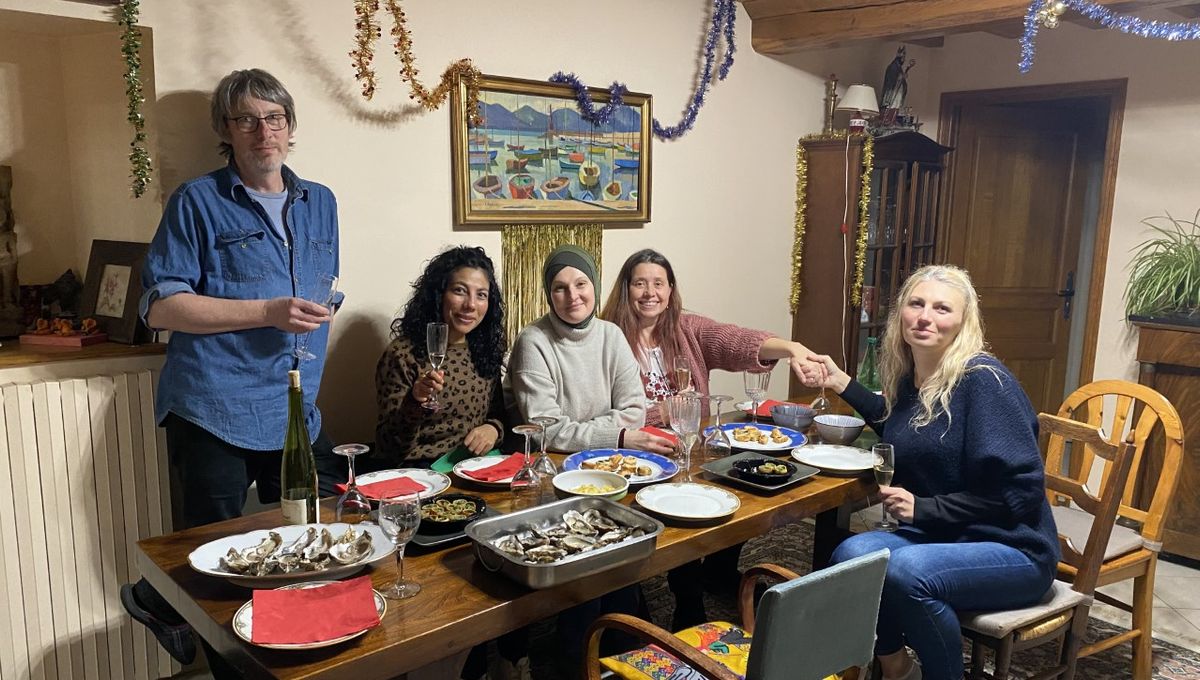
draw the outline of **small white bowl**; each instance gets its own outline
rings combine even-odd
[[[823,442],[841,445],[849,445],[858,438],[865,426],[865,420],[854,416],[834,414],[823,414],[815,416],[814,420],[818,432]]]
[[[586,470],[581,469],[560,472],[551,479],[557,495],[561,497],[577,496],[590,497],[599,497],[618,502],[628,494],[629,483],[626,478],[616,473],[600,470]],[[602,493],[592,493],[578,491],[579,487],[589,484],[597,488],[611,487],[615,490]]]

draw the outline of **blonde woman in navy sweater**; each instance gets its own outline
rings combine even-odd
[[[986,351],[977,295],[966,271],[950,266],[929,266],[916,271],[903,285],[888,320],[883,342],[882,371],[884,397],[873,394],[848,376],[827,356],[814,356],[821,366],[795,364],[794,371],[807,385],[834,388],[895,450],[895,484],[879,488],[883,506],[902,526],[893,533],[874,531],[853,536],[836,549],[833,559],[838,563],[883,547],[892,550],[879,615],[876,649],[885,680],[960,680],[963,676],[960,629],[956,611],[1018,608],[1036,603],[1050,587],[1059,557],[1057,533],[1044,490],[1044,474],[1038,445],[1036,416],[1022,388],[1006,367]],[[911,662],[904,646],[913,648],[921,664]]]

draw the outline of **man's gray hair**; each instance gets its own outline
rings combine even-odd
[[[219,151],[225,158],[232,158],[233,149],[229,142],[227,119],[240,112],[235,109],[246,99],[251,97],[270,102],[283,106],[288,119],[289,133],[294,132],[297,124],[293,98],[279,80],[264,70],[257,68],[233,71],[220,81],[213,92],[211,106],[211,125],[220,138]]]

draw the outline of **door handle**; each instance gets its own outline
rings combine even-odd
[[[1067,273],[1066,287],[1058,291],[1057,295],[1063,298],[1063,316],[1064,320],[1069,320],[1071,315],[1073,298],[1075,294],[1074,279],[1074,270]]]

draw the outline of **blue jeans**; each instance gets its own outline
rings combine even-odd
[[[886,655],[902,649],[906,642],[917,653],[925,680],[961,680],[964,672],[961,629],[956,610],[999,610],[1028,606],[1040,601],[1054,578],[1017,549],[991,542],[937,543],[916,527],[904,527],[893,533],[874,531],[855,535],[844,542],[834,551],[833,562],[838,563],[884,548],[891,550],[882,596],[877,627],[876,654]]]

